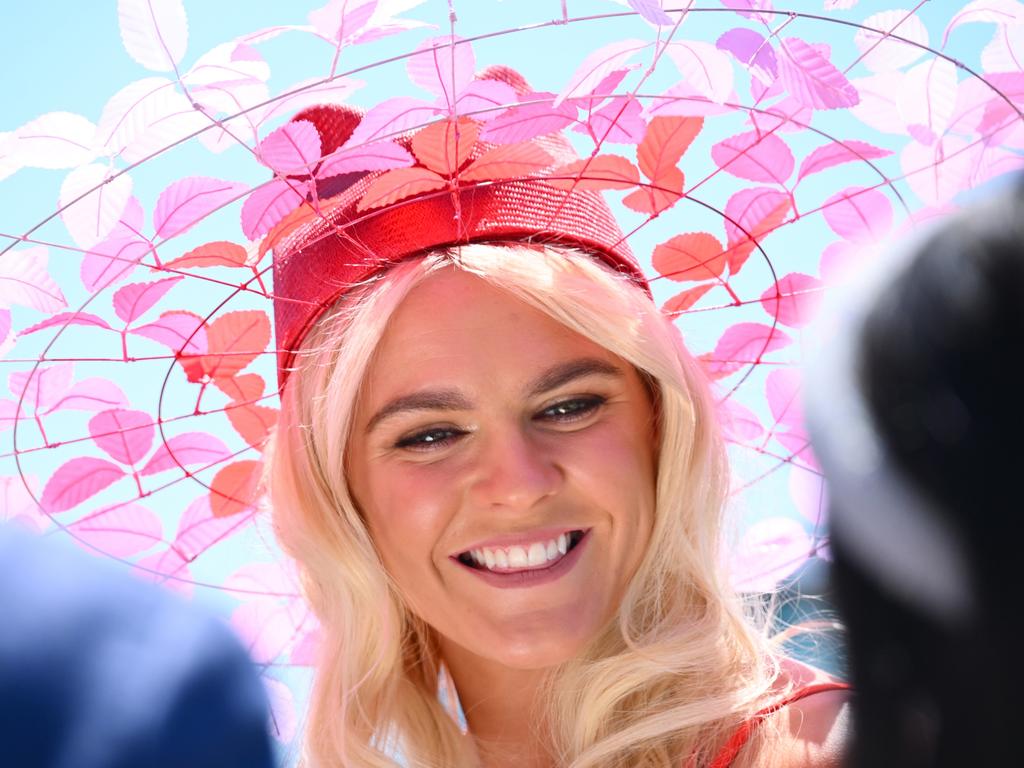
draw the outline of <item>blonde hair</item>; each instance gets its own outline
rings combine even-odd
[[[707,384],[670,321],[663,317],[644,290],[588,255],[560,247],[474,244],[402,262],[370,284],[353,289],[316,323],[286,387],[268,473],[275,528],[283,548],[298,561],[307,599],[322,624],[323,640],[307,725],[305,759],[309,766],[398,766],[392,749],[399,747],[408,766],[472,768],[476,760],[453,715],[439,700],[438,683],[444,670],[433,631],[405,606],[381,561],[347,486],[345,448],[362,379],[391,315],[416,285],[441,268],[462,269],[513,295],[632,364],[650,382],[655,396],[659,436],[655,520],[650,545],[615,616],[577,656],[549,673],[541,700],[558,764],[580,768],[677,768],[691,755],[698,766],[707,761],[735,726],[755,711],[779,671],[771,645],[720,572],[723,512],[728,470]]]

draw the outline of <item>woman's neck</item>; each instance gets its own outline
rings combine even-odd
[[[462,648],[444,647],[443,655],[458,694],[459,701],[466,718],[469,734],[475,744],[482,768],[552,768],[555,764],[547,748],[548,740],[541,727],[545,720],[536,714],[539,692],[545,671],[512,669],[469,653]]]

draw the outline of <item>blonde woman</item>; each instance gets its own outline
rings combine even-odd
[[[324,630],[308,725],[304,762],[318,768],[353,766],[648,768],[838,765],[846,694],[840,685],[778,655],[718,568],[727,469],[707,385],[670,321],[658,312],[640,270],[597,192],[558,189],[533,175],[461,186],[372,205],[366,199],[378,174],[365,172],[322,184],[320,214],[275,235],[275,303],[283,403],[268,476],[278,537],[300,566],[307,597]],[[297,117],[315,123],[327,153],[343,143],[360,119],[347,109],[317,108]],[[558,165],[574,155],[563,138],[552,134],[532,141]],[[489,150],[477,141],[470,158]]]

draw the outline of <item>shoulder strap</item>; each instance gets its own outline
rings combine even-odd
[[[809,685],[794,691],[788,696],[759,711],[739,726],[722,749],[710,764],[708,768],[728,768],[749,739],[755,727],[768,717],[789,704],[811,695],[821,692],[835,690],[850,690],[850,684],[836,681],[829,681]]]

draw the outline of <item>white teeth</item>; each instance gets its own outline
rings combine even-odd
[[[547,562],[547,556],[545,544],[537,542],[532,544],[531,545],[528,552],[528,565],[532,567],[542,565]]]
[[[542,567],[561,559],[568,551],[572,542],[571,533],[562,533],[557,538],[544,542],[535,542],[528,547],[520,546],[493,549],[481,548],[470,550],[469,555],[478,566],[491,570],[525,569]]]
[[[516,568],[527,567],[529,564],[529,560],[527,552],[523,547],[517,546],[508,548],[508,557],[509,567]]]

